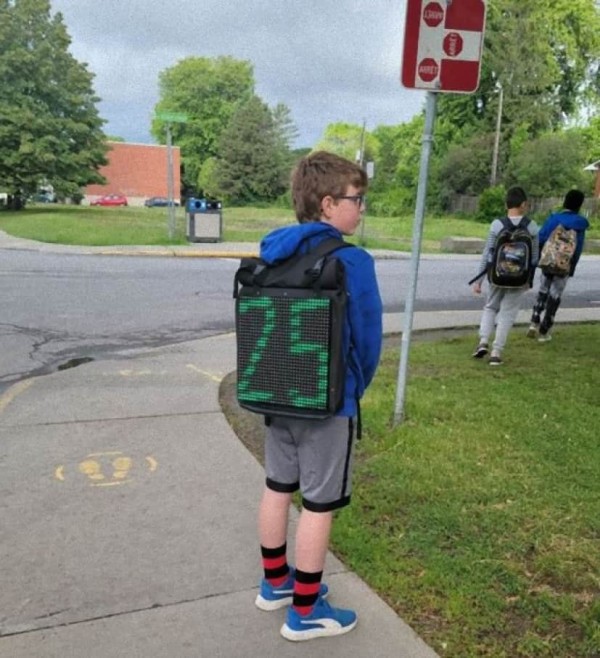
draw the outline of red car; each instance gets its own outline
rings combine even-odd
[[[117,194],[110,194],[101,197],[92,202],[91,201],[91,206],[128,206],[127,198],[123,195]]]

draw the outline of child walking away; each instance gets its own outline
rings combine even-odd
[[[584,246],[585,232],[589,226],[588,220],[579,214],[584,198],[583,192],[574,189],[567,191],[561,212],[550,214],[540,229],[539,238],[541,253],[539,265],[542,271],[539,289],[533,308],[530,326],[526,335],[531,338],[538,337],[539,343],[551,340],[550,330],[554,323],[554,319],[569,278],[573,276]]]
[[[512,187],[507,191],[506,198],[507,216],[491,223],[487,241],[482,255],[480,273],[470,281],[476,294],[481,294],[483,277],[487,275],[489,286],[479,328],[479,342],[472,355],[475,359],[482,359],[489,353],[490,338],[494,335],[489,362],[489,366],[498,366],[503,363],[502,356],[510,330],[516,319],[520,307],[521,299],[527,288],[531,287],[539,253],[538,228],[535,222],[526,217],[527,199],[525,192],[521,187]]]
[[[281,633],[287,640],[298,641],[346,633],[355,627],[358,615],[352,610],[333,607],[325,599],[329,590],[322,580],[334,510],[350,504],[352,463],[359,411],[359,401],[373,377],[379,360],[382,340],[382,306],[372,257],[363,249],[343,244],[332,255],[342,263],[348,295],[342,334],[343,372],[343,393],[338,408],[327,418],[292,417],[276,411],[266,416],[265,470],[266,483],[259,509],[259,533],[264,574],[255,604],[264,611],[289,606]],[[298,225],[282,227],[267,235],[261,242],[260,257],[268,264],[274,265],[316,249],[318,244],[355,233],[361,219],[368,180],[364,171],[354,163],[327,152],[316,152],[301,159],[292,174],[291,189]],[[287,555],[288,515],[293,493],[299,489],[302,496],[302,507],[296,531],[294,568],[289,565]]]

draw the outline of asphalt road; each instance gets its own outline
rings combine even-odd
[[[99,359],[120,355],[126,358],[128,351],[177,343],[231,331],[234,326],[232,280],[238,261],[233,259],[195,259],[75,255],[11,250],[0,250],[0,392],[17,381],[79,363],[81,359]],[[467,282],[478,270],[478,256],[422,256],[415,311],[481,309],[482,299],[473,295]],[[377,260],[377,271],[386,313],[402,312],[410,282],[410,260],[404,259]],[[587,307],[600,303],[600,258],[583,258],[576,277],[570,281],[563,303],[565,307]],[[533,294],[529,292],[524,305],[532,304]]]

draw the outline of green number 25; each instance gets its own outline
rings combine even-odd
[[[304,408],[324,408],[327,403],[328,375],[328,341],[321,342],[302,340],[303,333],[302,328],[306,313],[327,310],[330,303],[328,299],[301,299],[292,301],[289,305],[279,308],[280,313],[287,313],[289,317],[277,317],[277,311],[273,298],[263,297],[240,300],[239,313],[245,313],[253,309],[261,309],[264,313],[264,320],[261,333],[250,356],[249,361],[240,376],[238,387],[238,394],[241,399],[252,401],[273,401],[276,392],[252,389],[252,381],[277,322],[285,322],[290,327],[289,354],[296,357],[314,355],[316,371],[312,377],[316,377],[316,390],[314,396],[305,396],[296,388],[290,388],[286,391],[289,405]],[[287,363],[277,364],[284,368],[289,367]],[[314,385],[311,377],[311,385]]]

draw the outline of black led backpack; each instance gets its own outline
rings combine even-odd
[[[345,367],[342,343],[342,335],[347,303],[345,264],[332,252],[350,245],[335,237],[324,241],[307,253],[293,256],[279,263],[269,265],[259,258],[243,258],[235,276],[234,287],[237,353],[237,400],[243,408],[263,415],[322,419],[333,415],[343,406]]]

